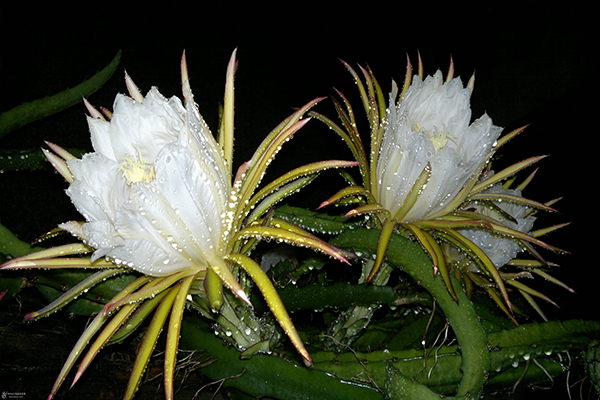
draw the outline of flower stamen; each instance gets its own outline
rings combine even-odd
[[[138,148],[139,161],[131,156],[125,156],[118,167],[119,171],[123,173],[123,177],[126,179],[128,186],[135,182],[145,182],[149,183],[155,179],[155,174],[154,165],[149,164],[144,162],[141,152]]]
[[[432,143],[436,154],[440,149],[444,148],[449,140],[456,142],[456,137],[448,134],[445,124],[443,130],[439,130],[436,125],[433,128],[433,132],[430,132],[423,128],[418,121],[414,126],[414,130],[420,132],[424,132],[428,136]]]

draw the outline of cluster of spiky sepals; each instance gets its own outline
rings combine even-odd
[[[210,320],[214,321],[213,328],[218,336],[229,346],[241,351],[240,358],[247,359],[258,353],[270,354],[279,346],[284,338],[281,333],[276,327],[277,323],[271,314],[264,313],[260,318],[256,316],[253,309],[249,307],[238,298],[226,292],[223,298],[224,302],[218,313],[211,312],[205,293],[200,292],[190,297],[188,304]]]
[[[346,217],[369,214],[377,216],[368,222],[381,229],[375,264],[370,268],[367,281],[372,281],[383,263],[390,236],[395,232],[401,232],[419,242],[432,259],[434,274],[440,274],[452,296],[456,299],[456,293],[450,278],[452,270],[442,249],[441,243],[448,243],[467,255],[477,265],[479,272],[475,275],[469,273],[469,282],[486,288],[499,306],[514,320],[512,306],[508,293],[507,285],[520,292],[545,319],[532,296],[552,302],[549,298],[516,280],[524,275],[501,272],[483,250],[460,233],[460,228],[471,228],[482,229],[515,241],[535,259],[526,261],[513,260],[511,264],[544,277],[570,290],[567,286],[547,274],[542,268],[554,265],[545,261],[532,245],[536,245],[554,251],[558,250],[537,238],[567,224],[560,224],[529,234],[510,228],[494,219],[468,211],[469,205],[475,202],[497,210],[494,202],[513,202],[527,207],[532,211],[555,211],[551,206],[556,200],[543,203],[513,195],[488,194],[483,191],[496,184],[510,179],[518,172],[540,161],[546,156],[531,157],[508,167],[495,174],[485,176],[490,166],[490,159],[500,147],[523,131],[527,126],[516,129],[500,138],[485,160],[454,199],[446,204],[443,209],[426,219],[407,223],[401,221],[404,209],[408,210],[417,200],[429,180],[431,169],[427,165],[417,179],[398,213],[393,215],[376,201],[377,183],[376,175],[379,150],[384,132],[386,103],[382,90],[371,70],[360,67],[364,81],[348,64],[343,62],[357,84],[370,127],[370,153],[366,151],[359,133],[353,109],[346,97],[338,91],[341,101],[332,99],[342,126],[313,110],[309,114],[323,122],[341,137],[350,149],[355,159],[362,163],[359,167],[362,184],[352,181],[350,185],[323,202],[320,207],[343,202],[360,205],[347,213]],[[393,81],[392,97],[400,102],[411,85],[412,67],[408,59],[405,79],[401,92]],[[452,60],[446,79],[447,83],[454,78],[454,66]],[[418,74],[423,79],[423,65],[419,55]],[[472,93],[474,85],[474,74],[466,85]],[[531,180],[533,174],[525,181],[525,185]],[[460,271],[455,268],[455,273],[460,276]]]
[[[320,251],[343,262],[347,262],[341,252],[310,233],[286,221],[272,217],[268,210],[282,199],[310,183],[314,176],[324,169],[354,166],[359,163],[333,160],[306,165],[295,169],[257,190],[268,166],[280,149],[309,119],[302,120],[303,115],[322,99],[315,99],[299,109],[277,126],[265,139],[248,162],[242,165],[233,182],[231,196],[220,245],[227,268],[210,265],[209,269],[177,272],[165,277],[142,276],[128,285],[113,297],[87,328],[73,349],[54,384],[49,399],[54,397],[74,364],[93,337],[98,334],[77,370],[73,384],[79,379],[103,346],[122,340],[153,313],[152,319],[139,349],[124,398],[133,397],[161,332],[168,318],[164,373],[165,398],[173,398],[173,376],[178,345],[181,319],[190,293],[201,293],[210,314],[218,313],[224,302],[224,285],[247,305],[245,313],[252,314],[251,304],[239,281],[248,275],[260,290],[274,316],[307,364],[311,365],[311,360],[290,318],[273,285],[257,263],[246,255],[258,240],[267,238]],[[101,270],[73,288],[47,307],[26,317],[30,320],[38,318],[57,310],[103,279],[119,273],[131,271],[127,265],[117,265],[114,260],[99,259],[93,262],[81,255],[93,252],[93,249],[83,243],[53,248],[11,260],[3,265],[2,269],[37,268],[97,268]],[[219,131],[218,140],[230,178],[233,153],[233,84],[236,61],[234,50],[228,66],[223,113]],[[47,158],[61,175],[70,183],[74,181],[66,161],[75,157],[59,146],[48,143],[53,152],[45,150]],[[183,89],[186,101],[193,101],[189,84],[184,52],[181,65]],[[112,113],[107,110],[98,111],[85,101],[92,118],[111,119]],[[126,81],[131,97],[137,101],[143,101],[143,96],[127,75]],[[236,325],[241,319],[235,320],[225,307],[220,322]],[[249,317],[240,328],[245,333],[253,323]],[[253,340],[243,343],[255,345]]]

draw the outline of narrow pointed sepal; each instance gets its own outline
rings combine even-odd
[[[435,232],[435,234],[450,241],[453,245],[469,254],[472,260],[476,263],[492,278],[501,294],[508,308],[512,313],[512,307],[505,284],[498,270],[491,259],[487,255],[484,251],[471,241],[457,231],[450,229],[446,229]]]
[[[140,103],[143,102],[144,98],[140,91],[129,75],[125,72],[125,79],[127,88],[131,97],[135,100]]]
[[[310,236],[280,228],[265,226],[250,226],[239,231],[232,240],[232,243],[240,239],[253,237],[274,239],[288,244],[311,248],[319,251],[327,255],[344,263],[349,264],[348,260],[339,253],[335,248],[313,235]]]
[[[86,98],[83,98],[83,101],[86,108],[90,114],[91,117],[95,119],[106,120],[106,119],[103,114],[96,109]]]
[[[360,163],[355,161],[331,160],[327,160],[308,164],[302,166],[294,169],[286,173],[268,184],[253,196],[253,197],[249,204],[254,205],[268,194],[280,188],[284,185],[303,176],[312,175],[328,169],[346,168],[360,165]]]
[[[153,280],[150,283],[140,290],[118,298],[114,298],[104,306],[103,311],[104,315],[109,315],[113,312],[126,304],[137,303],[157,295],[171,286],[181,279],[189,275],[189,271],[181,271],[181,272],[168,276],[160,278],[150,278]]]
[[[550,207],[545,204],[529,199],[520,196],[504,193],[478,193],[468,197],[469,201],[477,202],[478,201],[486,201],[505,202],[523,205],[524,207],[534,208],[538,210],[550,212],[558,212],[554,208]]]
[[[458,298],[454,289],[450,275],[450,273],[443,250],[432,235],[415,224],[405,224],[404,226],[409,229],[430,257],[432,261],[434,272],[433,270],[434,276],[439,272],[449,292],[454,300],[458,302]]]
[[[179,345],[180,328],[186,301],[190,288],[196,276],[192,275],[182,281],[177,289],[176,296],[174,300],[168,325],[164,366],[164,377],[165,399],[172,400],[174,396],[174,387],[173,382],[176,358]]]
[[[336,203],[345,198],[353,196],[364,196],[368,198],[372,197],[371,193],[363,187],[359,186],[349,186],[343,189],[342,189],[321,203],[317,209],[320,209],[325,207]]]
[[[312,361],[298,334],[296,329],[275,288],[268,277],[257,263],[247,256],[237,253],[233,253],[226,256],[226,259],[240,265],[251,277],[258,287],[274,315],[284,331],[303,358],[307,366],[312,366]]]
[[[66,360],[54,384],[48,399],[53,399],[73,366],[83,350],[87,346],[89,342],[109,318],[108,316],[103,313],[99,313],[87,327],[74,346]],[[140,277],[123,288],[113,299],[117,301],[131,292],[134,291],[142,285],[148,282],[149,278],[147,277]]]
[[[66,377],[72,368],[80,354],[92,338],[107,320],[107,317],[99,313],[87,327],[83,334],[80,337],[77,342],[73,347],[58,376],[51,390],[48,400],[53,399],[60,388]]]
[[[570,287],[563,282],[557,279],[546,272],[542,270],[536,268],[531,271],[531,272],[536,274],[553,283],[562,287],[572,293],[576,293],[575,290]]]
[[[405,77],[401,92],[397,101],[400,101],[408,90],[411,84],[412,76],[412,65],[410,61],[410,58],[407,53],[407,63]]]
[[[520,162],[514,164],[491,176],[483,181],[476,184],[472,189],[470,195],[473,195],[482,191],[504,180],[515,174],[521,170],[525,168],[530,166],[546,157],[546,154],[541,156],[536,156],[528,158]]]
[[[418,177],[412,187],[401,206],[396,213],[393,218],[395,221],[400,222],[405,218],[417,201],[420,195],[423,191],[428,183],[431,176],[432,170],[431,164],[427,162],[427,164]]]
[[[32,268],[47,268],[42,264],[35,264],[44,260],[54,259],[57,257],[82,254],[90,253],[94,250],[82,243],[78,243],[76,244],[69,244],[45,249],[18,257],[8,261],[0,266],[0,269]],[[31,264],[27,264],[27,262],[31,262]]]
[[[136,359],[132,368],[123,400],[129,400],[133,398],[138,387],[151,355],[155,347],[159,335],[162,330],[171,309],[176,296],[178,292],[178,287],[174,287],[169,289],[166,295],[159,305],[152,319],[141,343],[137,353]]]
[[[516,129],[515,129],[507,134],[498,139],[495,148],[496,150],[502,146],[522,132],[529,126],[529,124]]]
[[[378,203],[371,203],[356,208],[351,210],[344,215],[344,217],[351,217],[360,215],[368,213],[373,213],[382,215],[385,219],[390,219],[390,214],[388,210]]]
[[[95,273],[84,279],[67,291],[54,301],[45,307],[35,312],[30,312],[25,316],[24,321],[36,320],[57,311],[62,308],[97,284],[102,282],[111,277],[123,272],[121,269],[106,269]]]
[[[61,158],[52,153],[42,147],[42,151],[44,155],[58,173],[69,183],[74,182],[74,179],[65,161]]]
[[[227,265],[221,258],[216,258],[209,264],[211,269],[220,279],[226,287],[230,289],[233,293],[241,299],[251,307],[253,307],[251,302],[247,294],[245,293],[240,284],[236,279]]]
[[[395,222],[387,218],[383,223],[380,233],[377,247],[375,263],[374,263],[368,276],[366,282],[370,282],[376,275],[380,268],[385,258],[385,254],[387,250],[389,243],[391,237],[394,231],[395,226]]]
[[[448,72],[446,77],[446,81],[447,83],[451,81],[454,77],[455,68],[454,65],[453,59],[454,58],[450,57],[450,62]]]
[[[99,352],[119,328],[135,310],[138,304],[130,304],[122,308],[116,316],[112,318],[105,328],[98,336],[81,362],[71,386],[73,387],[89,366]]]
[[[226,164],[229,170],[229,175],[230,177],[232,172],[233,154],[234,130],[234,79],[237,62],[236,57],[237,49],[233,50],[227,69],[222,122],[219,132],[219,142],[224,152]]]
[[[182,87],[184,87],[186,82],[189,78],[186,54],[185,49],[182,54],[180,66],[180,70],[181,76]]]

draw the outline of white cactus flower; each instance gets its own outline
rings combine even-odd
[[[74,204],[87,221],[80,228],[72,223],[60,226],[83,238],[88,245],[96,249],[92,259],[106,256],[147,275],[161,277],[185,270],[202,270],[207,268],[207,262],[217,265],[222,264],[219,247],[228,198],[231,188],[220,151],[210,132],[199,115],[191,98],[186,100],[187,108],[178,97],[165,98],[153,87],[143,99],[117,95],[111,120],[88,117],[94,152],[66,162],[74,179],[67,191]]]
[[[377,200],[399,222],[413,222],[431,217],[453,199],[488,157],[503,128],[493,125],[491,118],[485,114],[471,124],[470,89],[464,87],[459,77],[444,83],[441,71],[437,71],[436,75],[426,77],[424,82],[419,76],[415,76],[411,85],[397,106],[391,97],[377,164]],[[421,173],[428,164],[431,170],[429,180],[410,209],[404,209],[401,217],[397,214]]]

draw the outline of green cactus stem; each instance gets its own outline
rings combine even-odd
[[[87,97],[102,87],[103,84],[113,75],[116,70],[121,58],[121,51],[118,51],[116,55],[108,65],[89,79],[72,88],[67,89],[57,94],[29,102],[24,103],[0,114],[0,137],[13,130],[21,127],[29,123],[53,114],[63,110],[82,101],[82,97]]]

